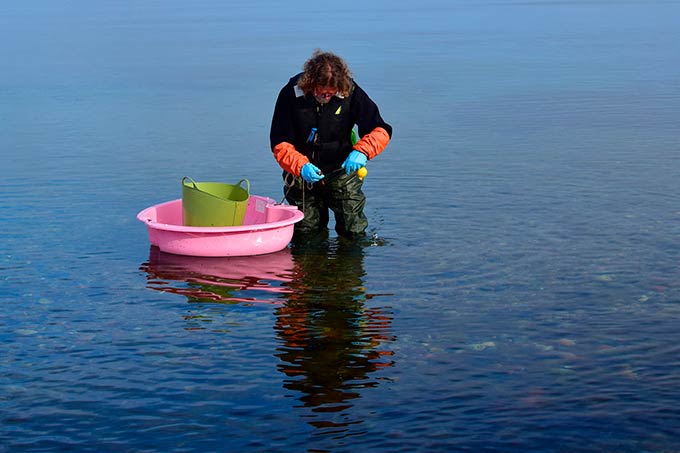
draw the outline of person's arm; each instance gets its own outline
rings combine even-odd
[[[382,152],[387,146],[390,140],[390,136],[385,128],[377,127],[369,133],[365,135],[354,145],[353,149],[357,150],[366,155],[369,160],[372,159]]]
[[[292,144],[287,142],[280,142],[272,149],[275,159],[283,170],[296,176],[300,176],[302,167],[309,162],[308,158],[296,150]]]
[[[301,169],[305,164],[309,162],[308,158],[298,151],[293,144],[294,138],[294,130],[291,118],[292,104],[294,97],[293,85],[289,83],[281,89],[276,102],[270,132],[270,143],[274,157],[283,170],[299,177]]]
[[[385,149],[391,139],[392,133],[392,127],[384,121],[380,114],[378,107],[370,98],[365,91],[355,84],[352,102],[352,109],[354,116],[354,122],[358,125],[360,140],[354,145],[354,149],[366,155],[369,160],[375,157]]]

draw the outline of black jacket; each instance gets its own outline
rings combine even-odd
[[[270,134],[270,142],[272,149],[281,142],[287,142],[293,144],[297,150],[308,157],[312,163],[325,172],[331,171],[338,168],[352,150],[351,131],[354,125],[358,126],[359,138],[378,127],[383,127],[391,137],[393,128],[382,119],[378,107],[355,82],[349,96],[345,98],[334,96],[325,104],[319,104],[313,96],[305,96],[297,86],[298,74],[290,79],[288,83],[282,88],[277,99],[273,116]],[[307,142],[312,128],[316,128],[317,132],[313,143]]]

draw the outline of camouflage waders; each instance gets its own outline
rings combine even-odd
[[[362,235],[369,224],[363,212],[366,201],[362,188],[363,183],[354,172],[346,174],[344,170],[337,170],[326,175],[323,180],[314,184],[307,183],[301,178],[284,173],[284,189],[285,197],[289,204],[296,206],[306,215],[303,220],[295,224],[295,235],[317,232],[328,228],[329,216],[329,208],[334,214],[336,231],[339,235],[350,237]]]

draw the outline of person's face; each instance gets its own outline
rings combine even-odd
[[[337,89],[332,87],[316,87],[313,94],[315,98],[320,104],[324,104],[329,102],[331,98],[337,94]]]

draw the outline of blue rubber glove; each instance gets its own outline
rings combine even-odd
[[[324,176],[320,169],[314,165],[310,163],[306,163],[301,170],[301,177],[306,181],[310,183],[315,183],[319,181],[324,178]]]
[[[346,172],[348,174],[359,169],[360,168],[365,166],[368,160],[365,154],[355,150],[353,150],[341,166]]]

